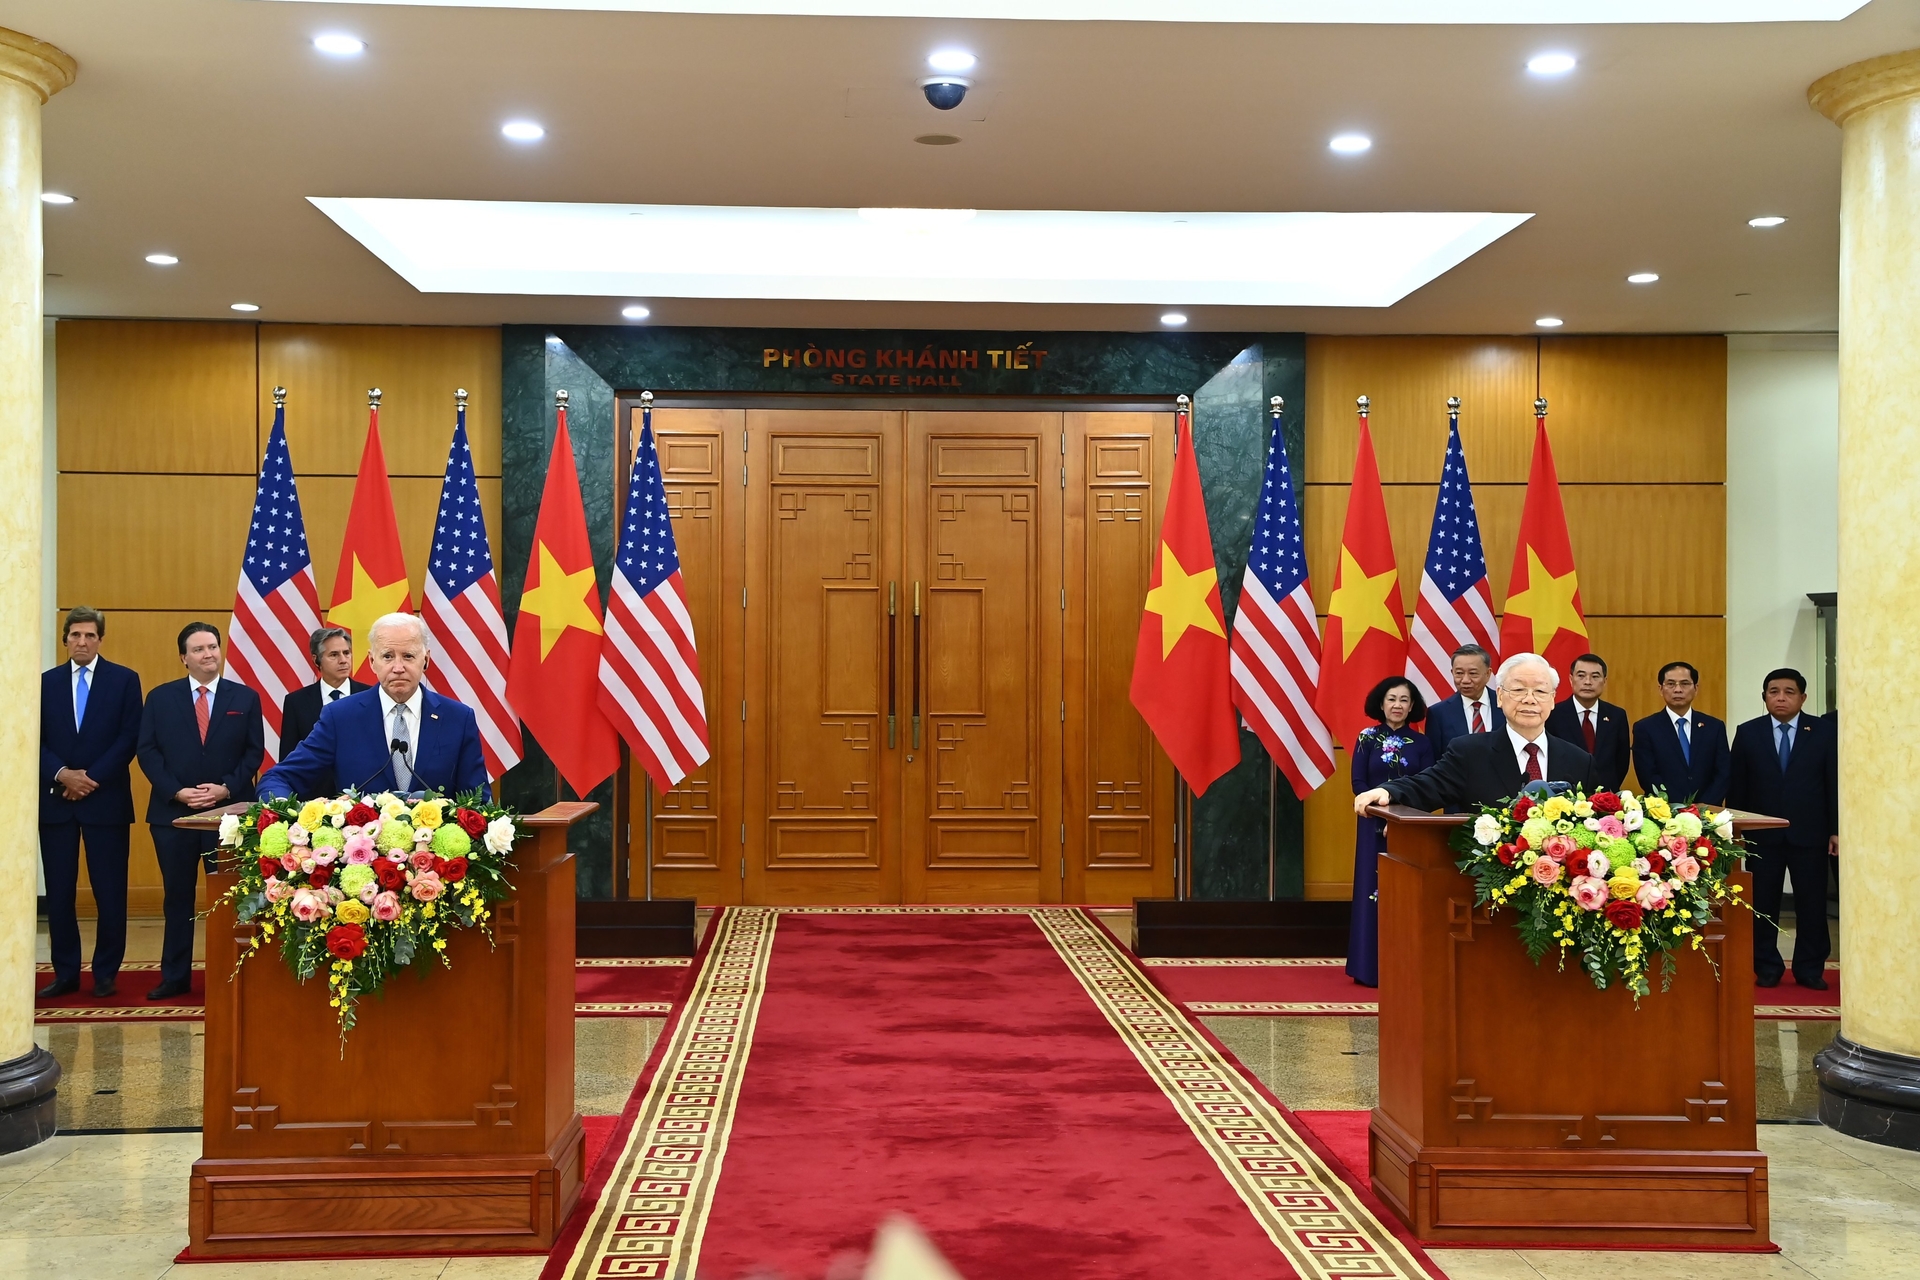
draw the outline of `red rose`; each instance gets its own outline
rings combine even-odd
[[[363,826],[378,819],[379,815],[378,811],[371,806],[363,803],[356,803],[348,811],[345,818],[347,825],[356,826]]]
[[[1652,875],[1657,877],[1665,873],[1668,865],[1668,860],[1663,854],[1657,853],[1648,854],[1649,870]]]
[[[1589,850],[1577,850],[1564,862],[1570,879],[1588,875],[1588,862]]]
[[[325,887],[330,880],[331,868],[324,866],[317,866],[309,874],[309,880],[311,885],[316,888]]]
[[[478,838],[484,834],[488,820],[481,814],[469,808],[462,807],[456,810],[453,816],[456,823],[469,837]]]
[[[326,936],[326,945],[331,955],[344,960],[353,960],[358,958],[366,951],[367,943],[363,927],[357,924],[340,924],[329,929]]]
[[[442,879],[448,882],[457,882],[464,879],[468,869],[468,860],[464,855],[445,860],[444,869],[441,873]]]
[[[1516,846],[1510,843],[1503,843],[1496,849],[1496,855],[1503,864],[1509,866],[1513,865],[1518,851]]]
[[[1596,815],[1604,816],[1616,814],[1622,811],[1623,805],[1618,795],[1607,791],[1600,791],[1589,797],[1589,802]]]
[[[278,874],[282,869],[282,864],[279,859],[269,856],[261,856],[258,861],[260,873],[263,878],[270,878]]]
[[[1619,929],[1629,932],[1639,929],[1642,923],[1642,910],[1637,903],[1627,900],[1616,900],[1608,903],[1605,909],[1605,914],[1609,923]]]
[[[1714,841],[1708,836],[1702,835],[1694,840],[1694,848],[1702,850],[1710,850],[1714,848]]]
[[[383,889],[398,891],[406,886],[406,874],[404,869],[399,863],[386,859],[377,859],[373,864],[380,884]]]
[[[1698,805],[1690,804],[1682,809],[1680,812],[1690,814],[1697,817],[1702,817],[1701,812]]]
[[[1705,864],[1712,864],[1718,855],[1710,842],[1696,846],[1695,850],[1698,860]]]
[[[432,857],[431,868],[435,874],[439,876],[444,880],[446,871],[447,863],[445,859],[436,855]]]
[[[262,831],[277,822],[281,821],[280,815],[270,808],[263,808],[256,821],[256,829]]]
[[[1534,805],[1533,798],[1524,796],[1515,802],[1512,809],[1512,817],[1515,822],[1524,822]]]

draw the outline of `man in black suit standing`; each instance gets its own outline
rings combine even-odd
[[[1631,763],[1629,721],[1623,708],[1602,700],[1608,676],[1607,663],[1596,654],[1588,653],[1575,658],[1570,669],[1571,698],[1557,704],[1547,721],[1547,732],[1579,746],[1595,759],[1595,776],[1603,789],[1616,792],[1622,785]]]
[[[153,787],[147,814],[163,879],[165,925],[160,983],[147,996],[157,1001],[186,993],[190,988],[195,898],[202,859],[212,871],[216,832],[183,831],[170,825],[175,819],[255,798],[255,775],[264,756],[264,726],[258,694],[236,681],[221,679],[222,653],[219,630],[206,622],[191,622],[179,633],[178,646],[187,677],[158,686],[147,697],[139,734],[138,761]]]
[[[313,729],[325,705],[373,687],[350,678],[353,662],[351,633],[342,627],[327,627],[314,631],[310,639],[310,651],[318,676],[317,682],[288,692],[283,702],[277,759],[287,759]],[[328,784],[315,794],[331,794],[335,788]]]
[[[1575,785],[1590,793],[1596,789],[1592,758],[1577,746],[1547,734],[1544,728],[1555,698],[1559,675],[1541,655],[1525,653],[1511,656],[1501,666],[1493,681],[1505,719],[1502,731],[1465,737],[1429,768],[1355,796],[1355,812],[1362,815],[1374,804],[1399,804],[1425,810],[1493,803],[1517,795],[1529,781],[1555,781]]]
[[[1493,673],[1491,657],[1485,649],[1469,643],[1453,651],[1451,669],[1457,693],[1429,707],[1425,727],[1436,761],[1445,755],[1450,742],[1457,737],[1497,731],[1505,724],[1502,712],[1487,688]]]
[[[46,999],[75,993],[80,987],[81,941],[76,911],[79,858],[83,841],[97,918],[92,965],[94,998],[113,997],[125,948],[129,835],[134,816],[129,769],[136,747],[141,715],[141,690],[137,673],[98,656],[107,620],[99,611],[79,605],[67,613],[62,636],[69,660],[43,674],[40,702],[40,768],[39,839],[46,886],[46,904],[54,979],[36,994]]]
[[[1641,790],[1647,794],[1663,787],[1668,798],[1678,803],[1695,802],[1717,805],[1725,804],[1731,766],[1725,723],[1691,708],[1698,689],[1698,670],[1690,663],[1675,660],[1661,667],[1658,678],[1666,708],[1634,724],[1632,734],[1632,759]]]
[[[1768,714],[1740,724],[1734,737],[1728,803],[1734,807],[1788,819],[1788,828],[1752,831],[1746,838],[1754,853],[1746,863],[1754,878],[1754,965],[1758,986],[1777,986],[1785,969],[1777,944],[1777,924],[1785,878],[1792,877],[1796,926],[1792,970],[1799,986],[1820,990],[1828,989],[1823,970],[1831,948],[1826,913],[1828,859],[1837,855],[1837,750],[1832,723],[1801,713],[1806,699],[1804,676],[1794,668],[1771,671],[1764,680],[1763,695]]]

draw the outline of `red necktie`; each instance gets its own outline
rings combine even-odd
[[[1592,709],[1582,709],[1582,729],[1586,750],[1590,755],[1596,752],[1596,733],[1592,718]]]
[[[204,744],[207,737],[210,720],[210,705],[208,695],[208,689],[204,686],[200,686],[197,690],[195,709],[196,718],[200,740]]]
[[[1476,701],[1470,704],[1472,709],[1472,720],[1471,733],[1485,733],[1486,730],[1480,703]]]
[[[1539,755],[1540,748],[1537,743],[1527,743],[1525,749],[1528,760],[1526,775],[1529,780],[1542,780],[1543,776]]]

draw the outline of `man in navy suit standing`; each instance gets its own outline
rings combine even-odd
[[[1663,786],[1668,797],[1677,803],[1698,802],[1716,805],[1725,804],[1731,766],[1725,723],[1692,709],[1698,686],[1698,671],[1692,664],[1678,660],[1661,667],[1658,678],[1666,708],[1634,724],[1631,751],[1637,778],[1643,793]]]
[[[424,623],[415,615],[395,613],[378,618],[368,629],[369,661],[379,686],[328,705],[301,745],[261,779],[260,794],[267,798],[317,798],[337,789],[408,792],[430,790],[452,796],[488,786],[475,713],[465,705],[424,688],[422,682],[431,658],[430,638]]]
[[[324,627],[313,632],[310,638],[310,652],[319,678],[315,683],[290,691],[283,701],[278,757],[283,759],[291,755],[317,723],[324,706],[370,688],[367,684],[351,679],[354,664],[351,633],[344,627]],[[330,785],[321,789],[331,793],[338,789]]]
[[[1487,689],[1493,673],[1492,657],[1481,646],[1468,644],[1453,651],[1451,669],[1457,693],[1429,707],[1425,727],[1436,761],[1444,755],[1451,740],[1464,735],[1493,732],[1505,727],[1505,716]]]
[[[1588,653],[1578,656],[1570,666],[1572,697],[1558,703],[1547,721],[1547,732],[1581,747],[1594,758],[1595,776],[1603,790],[1618,791],[1631,765],[1629,723],[1624,709],[1602,699],[1608,676],[1607,663],[1596,654]]]
[[[264,724],[258,695],[244,684],[221,678],[223,656],[219,630],[205,622],[191,622],[179,633],[178,646],[186,678],[157,686],[147,697],[139,734],[138,761],[153,787],[147,814],[163,879],[165,924],[160,984],[149,993],[148,1000],[161,1000],[184,994],[190,989],[196,894],[202,860],[213,871],[217,833],[181,830],[170,825],[175,819],[255,798],[254,776],[264,756]]]
[[[1820,990],[1828,989],[1823,970],[1831,948],[1826,911],[1828,859],[1837,855],[1837,752],[1832,723],[1802,714],[1806,697],[1804,676],[1794,668],[1771,671],[1764,680],[1763,695],[1768,714],[1741,724],[1733,740],[1729,805],[1789,820],[1788,828],[1751,831],[1746,838],[1755,855],[1746,863],[1754,878],[1754,946],[1756,981],[1762,987],[1777,986],[1785,969],[1777,944],[1777,920],[1786,876],[1792,877],[1796,925],[1792,969],[1799,986]]]
[[[79,605],[67,613],[62,636],[69,660],[43,674],[40,708],[41,781],[39,831],[54,979],[36,994],[45,999],[71,994],[80,987],[81,941],[76,912],[78,868],[82,841],[98,917],[92,962],[94,997],[114,996],[126,938],[126,901],[130,827],[134,819],[129,768],[136,748],[141,716],[141,688],[136,672],[97,656],[107,622],[101,612]]]

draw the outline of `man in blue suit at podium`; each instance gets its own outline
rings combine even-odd
[[[258,788],[262,798],[312,798],[350,787],[361,793],[436,791],[449,797],[488,785],[475,713],[463,704],[425,689],[422,682],[430,660],[430,639],[424,623],[411,613],[383,615],[368,630],[369,661],[378,686],[327,705],[310,733],[293,752],[265,775]]]

